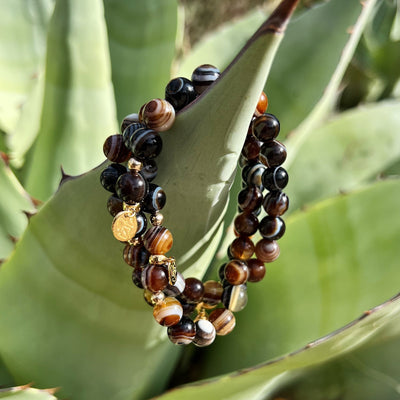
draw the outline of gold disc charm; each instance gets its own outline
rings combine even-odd
[[[137,231],[137,220],[135,214],[130,211],[126,210],[127,211],[122,211],[117,214],[114,218],[112,224],[112,231],[115,238],[120,241],[126,242],[132,239],[135,235]]]

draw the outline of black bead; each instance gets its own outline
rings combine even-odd
[[[257,164],[250,164],[243,168],[242,174],[242,178],[245,183],[249,186],[258,186],[262,191],[262,176],[266,168],[263,164],[259,163],[255,163]]]
[[[132,273],[132,280],[133,282],[138,288],[143,289],[142,280],[141,280],[143,268],[136,266],[138,267],[134,267]]]
[[[265,170],[262,176],[262,182],[265,188],[270,191],[277,190],[281,190],[286,187],[289,179],[287,171],[281,167],[276,167],[274,168],[269,168]]]
[[[216,80],[217,80],[220,75],[220,71],[215,66],[208,64],[203,64],[196,68],[193,72],[191,78],[196,91],[199,94],[203,93],[207,88],[209,86]]]
[[[125,145],[129,150],[130,146],[130,142],[132,137],[137,130],[140,129],[146,128],[146,126],[138,121],[137,122],[133,122],[125,127],[125,128],[122,133],[123,139]]]
[[[260,140],[264,142],[275,139],[278,135],[280,131],[280,124],[277,118],[272,114],[266,113],[258,117],[251,122],[252,131],[254,136]]]
[[[182,77],[178,77],[170,81],[166,87],[165,92],[165,99],[174,106],[175,111],[179,111],[187,105],[191,103],[197,96],[193,85],[191,81],[186,78]]]
[[[270,216],[265,216],[261,221],[259,225],[259,231],[262,237],[266,239],[273,240],[277,240],[281,238],[284,234],[286,229],[284,221],[279,217],[274,218]]]
[[[103,170],[100,176],[100,181],[102,186],[107,190],[111,192],[115,192],[115,185],[119,177],[127,171],[125,167],[123,165],[119,164],[113,163]]]
[[[129,172],[120,176],[117,181],[116,186],[116,190],[118,197],[128,204],[132,204],[137,202],[141,202],[147,193],[148,189],[148,185],[146,180],[139,173],[135,172]]]
[[[140,124],[132,124],[125,129],[124,134],[124,141],[126,146],[131,150],[134,157],[139,160],[147,160],[152,159],[158,156],[162,149],[162,140],[159,134],[155,131],[151,129],[145,128],[138,128],[135,126]]]
[[[157,175],[158,169],[156,162],[154,159],[150,159],[152,160],[147,160],[143,161],[143,165],[141,170],[138,172],[149,182],[150,182],[155,179]]]
[[[259,156],[259,160],[268,167],[275,167],[281,165],[286,160],[287,154],[286,149],[284,145],[278,141],[273,140],[264,143],[261,148]]]
[[[136,238],[137,238],[144,234],[146,230],[147,226],[147,219],[144,213],[143,212],[139,212],[136,214],[137,226],[137,231],[135,237]]]
[[[123,201],[115,194],[114,194],[110,196],[107,202],[107,208],[109,212],[112,216],[116,216],[117,214],[123,210]]]
[[[160,210],[165,206],[166,200],[166,195],[162,188],[154,183],[149,184],[149,189],[147,194],[143,200],[142,207],[144,211],[149,213],[153,213]]]

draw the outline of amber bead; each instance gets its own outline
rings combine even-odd
[[[138,288],[143,289],[142,280],[142,276],[143,268],[139,266],[137,266],[133,268],[132,275],[132,280],[133,282]]]
[[[266,114],[260,116],[253,120],[251,123],[252,132],[255,137],[261,141],[264,142],[275,139],[278,135],[280,131],[280,124],[278,120],[274,115],[266,113]]]
[[[262,183],[267,190],[272,191],[277,190],[281,190],[286,187],[289,179],[287,172],[284,168],[280,167],[274,168],[267,168],[264,172],[262,176]]]
[[[167,287],[168,283],[168,271],[166,267],[162,265],[152,264],[148,264],[143,270],[141,278],[143,287],[153,292],[162,291]]]
[[[256,258],[254,258],[246,261],[249,271],[249,275],[248,282],[258,282],[262,280],[264,278],[266,270],[265,267],[264,262]]]
[[[263,92],[262,92],[259,98],[254,115],[257,117],[261,116],[266,110],[268,106],[268,100],[267,95]]]
[[[115,164],[110,164],[108,167],[103,170],[100,176],[100,180],[101,184],[106,190],[114,193],[115,191],[116,182],[120,176],[126,173],[126,168],[122,165],[114,163]]]
[[[280,249],[278,244],[276,241],[272,241],[268,239],[260,239],[256,245],[255,250],[256,257],[260,260],[266,263],[268,263],[272,262],[278,258],[280,253]]]
[[[259,227],[259,231],[262,237],[266,239],[273,240],[277,240],[281,238],[284,234],[286,229],[284,221],[280,217],[276,217],[266,216],[261,221]]]
[[[242,177],[247,186],[253,186],[253,185],[257,186],[261,188],[262,186],[262,177],[267,168],[261,163],[257,163],[255,164],[251,164],[244,167],[242,171]]]
[[[195,324],[189,317],[183,316],[180,321],[176,324],[172,326],[168,327],[167,332],[169,338],[172,343],[179,345],[187,345],[191,343],[195,337],[196,333],[196,328]]]
[[[140,174],[135,171],[131,171],[122,175],[119,177],[115,186],[118,197],[128,204],[133,204],[142,201],[147,193],[148,189],[148,185],[146,180]]]
[[[190,277],[185,279],[185,287],[182,296],[186,301],[188,303],[189,303],[193,304],[198,303],[202,300],[204,292],[204,286],[201,280],[198,279],[193,277]]]
[[[151,254],[162,255],[166,253],[171,249],[173,242],[173,238],[171,232],[166,228],[162,226],[152,226],[146,233],[143,238],[143,241],[146,248]]]
[[[183,310],[181,305],[179,301],[172,297],[167,297],[162,301],[155,305],[153,311],[153,315],[156,320],[160,325],[165,326],[171,326],[177,324],[180,320],[183,314]]]
[[[166,195],[163,189],[159,186],[150,182],[149,186],[149,190],[142,203],[142,208],[145,212],[152,213],[161,210],[165,206],[166,200]]]
[[[172,284],[168,283],[167,287],[162,291],[168,296],[175,297],[181,294],[185,288],[185,280],[183,276],[180,272],[177,272],[176,280],[174,284]]]
[[[123,251],[123,257],[125,262],[129,265],[133,267],[144,267],[148,263],[150,254],[142,244],[137,245],[133,245],[127,244]]]
[[[238,198],[238,204],[241,210],[246,211],[252,211],[257,209],[261,206],[263,199],[262,192],[258,186],[250,186],[245,188],[239,193]]]
[[[278,191],[273,191],[268,193],[265,197],[263,203],[263,207],[267,214],[273,217],[277,217],[282,215],[286,212],[289,207],[289,199],[286,194],[282,192],[277,190]]]
[[[223,292],[223,288],[221,284],[221,283],[218,282],[213,280],[209,280],[204,283],[204,291],[202,301],[210,305],[216,305],[221,302],[221,297]]]
[[[213,324],[216,330],[216,335],[223,336],[228,334],[234,329],[236,322],[234,315],[230,310],[223,308],[218,308],[210,313],[209,317],[209,321]]]
[[[249,271],[246,263],[241,260],[235,259],[231,260],[226,264],[224,274],[225,272],[225,277],[226,281],[233,285],[238,285],[242,284],[246,282],[249,276]]]
[[[115,193],[108,198],[107,204],[107,208],[109,212],[112,216],[116,216],[117,214],[123,210],[123,202]]]
[[[143,161],[152,159],[156,157],[161,153],[162,147],[162,140],[158,132],[152,129],[146,127],[137,129],[135,129],[135,124],[131,124],[133,125],[128,126],[124,132],[124,137],[126,132],[127,132],[125,144],[131,150],[134,157],[139,160]]]
[[[154,159],[149,159],[151,160],[144,160],[142,164],[142,169],[140,170],[140,174],[149,182],[150,182],[155,179],[157,175],[158,169],[157,165]]]
[[[151,129],[153,129],[158,132],[166,131],[170,129],[173,124],[175,120],[175,112],[174,108],[167,100],[159,99],[153,99],[142,106],[139,112],[139,120]]]
[[[138,123],[139,121],[139,117],[137,113],[133,113],[128,115],[122,121],[120,129],[121,133],[123,133],[128,126],[134,123]]]
[[[250,236],[256,233],[259,223],[258,219],[253,213],[249,212],[242,212],[241,214],[237,215],[234,221],[234,225],[236,232],[242,235],[246,236]]]
[[[196,346],[200,347],[204,347],[209,345],[213,343],[215,339],[216,335],[216,331],[214,326],[209,320],[203,319],[201,319],[196,322],[196,334],[194,339],[193,342]]]
[[[130,150],[125,146],[122,135],[116,134],[118,135],[113,135],[108,137],[105,141],[103,146],[103,150],[104,154],[110,161],[118,163],[124,162],[128,160],[131,154]]]
[[[226,308],[233,312],[238,312],[244,309],[247,304],[248,300],[247,292],[247,288],[245,284],[239,285],[230,285],[225,287],[222,297],[222,302]]]
[[[212,65],[208,64],[203,64],[196,68],[193,72],[191,78],[192,82],[197,93],[200,94],[204,92],[215,80],[217,80],[220,75],[219,69]]]
[[[256,160],[259,156],[262,143],[257,139],[253,136],[247,136],[241,152],[241,153],[246,159],[251,160]]]
[[[280,165],[285,161],[287,156],[287,152],[285,146],[278,141],[274,140],[273,141],[269,141],[263,144],[260,152],[259,159],[262,163],[268,167],[276,167]]]
[[[165,92],[165,98],[174,108],[176,112],[180,110],[190,103],[196,98],[197,94],[191,81],[186,78],[182,77],[178,77],[171,80],[166,87]]]

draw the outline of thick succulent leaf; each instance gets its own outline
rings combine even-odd
[[[21,386],[5,389],[0,389],[0,399],[6,398],[12,400],[54,400],[58,399],[53,395],[54,390],[50,389],[51,390],[42,390],[34,388],[27,386]]]
[[[25,184],[30,193],[39,199],[47,199],[56,188],[60,177],[60,164],[71,174],[83,172],[99,163],[102,158],[102,144],[105,132],[112,134],[116,128],[115,107],[111,77],[107,38],[102,3],[96,0],[57,1],[49,26],[46,67],[44,102],[42,111],[40,132],[30,157]]]
[[[15,253],[2,268],[0,284],[0,316],[1,320],[0,345],[4,362],[17,381],[31,380],[40,386],[62,386],[60,396],[103,399],[144,398],[161,391],[179,353],[179,349],[165,342],[166,332],[153,321],[150,308],[143,302],[141,291],[133,289],[130,280],[131,271],[122,261],[120,244],[113,240],[109,227],[111,219],[104,208],[108,194],[100,187],[99,177],[102,166],[84,176],[66,181],[55,195],[32,220]],[[285,0],[273,18],[261,27],[252,40],[223,76],[201,98],[179,114],[173,128],[163,136],[164,150],[158,162],[160,171],[157,182],[165,188],[169,204],[165,209],[166,224],[172,231],[176,242],[171,253],[177,257],[180,271],[190,266],[204,273],[209,263],[211,255],[209,250],[201,265],[195,262],[195,254],[203,253],[205,248],[215,244],[221,233],[221,220],[239,152],[247,132],[247,128],[278,44],[281,39],[286,20],[297,1]]]
[[[169,81],[171,65],[175,54],[176,40],[182,35],[177,35],[178,27],[178,6],[176,0],[138,0],[134,1],[116,0],[104,0],[105,14],[107,25],[112,68],[112,78],[116,97],[118,118],[120,120],[129,113],[138,112],[141,105],[152,98],[163,98],[165,85]]]
[[[316,200],[354,189],[363,183],[378,176],[390,166],[400,160],[400,101],[388,101],[363,106],[338,115],[325,124],[317,128],[311,132],[297,150],[296,155],[291,161],[289,171],[291,180],[287,190],[291,200],[291,211]]]

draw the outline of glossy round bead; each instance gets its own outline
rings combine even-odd
[[[256,160],[259,156],[262,143],[256,138],[253,136],[247,136],[241,152],[242,155],[248,160]]]
[[[226,308],[233,312],[238,312],[244,309],[247,304],[248,300],[247,292],[247,288],[245,284],[235,285],[234,286],[230,285],[225,287],[222,297],[222,302]]]
[[[181,294],[185,288],[185,280],[183,276],[180,272],[177,272],[176,281],[172,286],[169,282],[167,286],[163,291],[167,296],[175,297]]]
[[[254,113],[256,117],[258,117],[262,115],[266,110],[268,106],[268,100],[267,96],[263,91],[260,96]]]
[[[246,211],[252,211],[259,208],[262,204],[263,198],[262,192],[258,186],[250,186],[245,188],[239,193],[238,198],[238,204],[241,210]]]
[[[165,98],[174,108],[176,112],[180,110],[190,103],[196,98],[197,94],[191,81],[186,78],[182,77],[178,77],[171,80],[166,87],[165,92]]]
[[[223,336],[228,334],[234,329],[236,322],[234,315],[230,310],[223,308],[218,308],[210,313],[209,317],[209,321],[213,324],[216,330],[216,335]]]
[[[246,263],[240,260],[235,259],[231,260],[226,264],[224,274],[225,272],[225,277],[226,281],[233,285],[238,285],[242,284],[246,282],[249,276],[249,271]]]
[[[173,238],[171,232],[166,228],[162,226],[152,226],[146,233],[143,238],[143,241],[146,248],[151,254],[162,255],[166,253],[171,249],[173,242]]]
[[[215,66],[208,64],[203,64],[196,68],[193,72],[191,78],[192,82],[197,93],[200,94],[204,92],[215,80],[217,80],[220,75],[220,71]]]
[[[253,258],[246,261],[249,271],[249,275],[248,282],[258,282],[262,280],[264,278],[266,270],[265,267],[264,262],[256,258]]]
[[[179,322],[183,314],[183,310],[181,305],[179,301],[172,297],[166,297],[164,300],[155,305],[153,311],[153,315],[155,319],[160,325],[165,326],[173,326]]]
[[[278,141],[273,140],[265,143],[262,145],[259,157],[259,159],[262,163],[268,167],[275,167],[281,165],[286,160],[287,154],[286,148],[283,144]]]
[[[143,267],[147,264],[149,260],[150,254],[142,244],[137,245],[133,245],[127,244],[123,251],[123,257],[125,262],[129,265],[133,267]]]
[[[157,175],[158,169],[157,165],[154,159],[149,159],[151,160],[144,160],[142,164],[142,169],[141,167],[140,174],[149,182],[150,182],[155,179]]]
[[[173,124],[175,120],[175,112],[174,108],[168,101],[161,99],[153,99],[142,106],[139,112],[139,120],[145,124],[150,128],[160,132],[169,130]]]
[[[146,230],[147,226],[147,219],[144,213],[143,212],[139,212],[136,214],[137,228],[137,232],[134,237],[137,238],[143,235]]]
[[[224,274],[226,263],[225,263],[221,265],[218,270],[218,276],[220,281],[222,282],[225,278],[225,272]]]
[[[276,241],[272,241],[268,239],[262,239],[256,244],[255,251],[256,257],[261,261],[265,262],[263,263],[268,263],[272,262],[278,258],[280,253],[280,249],[278,244]]]
[[[204,292],[204,286],[201,280],[198,279],[193,277],[190,277],[185,279],[185,287],[182,296],[186,301],[187,303],[194,304],[198,303],[202,300]]]
[[[100,180],[101,184],[106,190],[114,193],[115,191],[115,186],[117,181],[120,176],[126,173],[126,169],[123,165],[117,164],[112,164],[103,170],[100,176]]]
[[[259,231],[262,237],[266,239],[273,240],[277,240],[281,238],[284,234],[286,229],[284,221],[280,217],[276,217],[266,216],[261,221],[259,227]]]
[[[255,250],[254,244],[250,238],[246,236],[240,236],[234,240],[229,247],[230,255],[231,253],[232,258],[242,260],[246,260],[250,258],[254,254],[254,250]]]
[[[262,190],[262,178],[263,174],[266,169],[266,167],[261,163],[257,163],[255,164],[247,165],[247,166],[243,168],[242,175],[243,180],[246,184],[248,186],[257,186],[261,188]]]
[[[134,121],[126,126],[124,130],[122,131],[122,135],[125,146],[129,149],[131,149],[131,140],[137,130],[148,128],[143,124],[138,121]]]
[[[277,190],[281,190],[285,188],[287,184],[289,179],[287,171],[281,167],[274,168],[267,168],[264,172],[262,176],[262,183],[267,190],[272,191]]]
[[[161,153],[162,147],[162,140],[159,134],[155,130],[147,128],[143,128],[135,129],[134,127],[135,123],[131,125],[123,132],[132,131],[134,133],[127,135],[128,141],[124,143],[129,147],[132,152],[133,156],[137,159],[141,161],[146,161],[152,159],[156,157]]]
[[[172,343],[179,345],[187,345],[191,343],[195,337],[196,333],[196,327],[194,322],[190,318],[183,316],[180,321],[176,324],[172,326],[168,327],[167,333],[169,338]]]
[[[136,286],[141,289],[143,289],[142,280],[143,267],[137,266],[133,268],[132,275],[132,280],[135,285]]]
[[[143,176],[136,172],[132,171],[124,174],[119,177],[116,183],[115,187],[118,197],[122,199],[125,203],[132,204],[139,202],[141,202],[147,193],[148,189],[148,185],[146,181]]]
[[[118,197],[115,193],[108,198],[107,204],[107,208],[109,212],[112,216],[116,216],[117,214],[123,210],[123,201],[120,199]]]
[[[282,192],[277,190],[278,191],[273,191],[268,193],[265,197],[263,203],[263,207],[267,214],[273,217],[281,216],[286,212],[289,207],[289,199],[286,194]]]
[[[223,289],[222,284],[218,282],[213,280],[209,280],[204,283],[204,291],[202,301],[207,304],[210,305],[216,305],[221,302],[222,292],[223,294]]]
[[[141,278],[142,286],[147,289],[153,292],[162,291],[167,287],[168,283],[168,271],[166,267],[161,265],[153,264],[148,264],[143,270]]]
[[[268,113],[258,117],[251,122],[251,126],[253,135],[258,139],[263,142],[275,139],[278,135],[280,131],[280,124],[277,118],[273,115]]]
[[[182,306],[183,310],[183,315],[188,316],[189,316],[193,313],[195,309],[197,304],[193,303],[193,304],[187,302],[186,299],[183,298],[182,295],[177,296],[177,298],[180,302]]]
[[[147,194],[143,200],[142,207],[144,211],[149,213],[153,213],[160,210],[165,206],[166,200],[166,195],[163,189],[159,186],[150,182],[149,186],[149,190]]]
[[[120,129],[121,133],[123,133],[128,126],[134,123],[138,123],[139,121],[139,117],[137,113],[133,113],[128,115],[122,121]]]
[[[103,146],[103,150],[104,154],[110,161],[118,163],[124,162],[128,160],[131,154],[130,150],[125,146],[122,135],[116,134],[118,135],[112,135],[108,137],[105,141]]]
[[[213,343],[215,339],[216,335],[216,331],[214,326],[209,320],[203,319],[201,319],[196,322],[196,334],[194,339],[193,342],[196,346],[200,347],[204,347],[209,345]]]
[[[163,215],[159,212],[154,212],[150,217],[150,221],[152,225],[157,226],[162,225],[164,219]]]
[[[235,231],[241,235],[248,236],[255,234],[258,228],[259,223],[258,219],[253,213],[249,212],[243,212],[236,216],[234,222]]]

